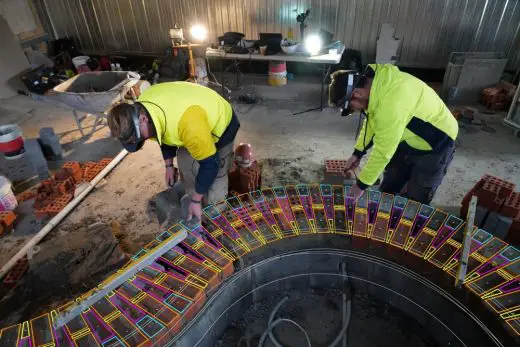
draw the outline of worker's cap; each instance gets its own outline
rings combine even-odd
[[[117,138],[125,149],[130,152],[135,152],[141,149],[144,144],[144,139],[141,137],[139,123],[140,104],[136,104],[132,105],[124,103],[115,106],[109,111],[107,119],[109,127],[113,136]]]

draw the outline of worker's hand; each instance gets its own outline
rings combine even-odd
[[[354,155],[352,155],[347,161],[345,170],[344,171],[344,175],[349,175],[348,172],[348,171],[353,170],[358,167],[359,167],[360,163],[360,158]]]
[[[169,166],[171,167],[166,167],[165,176],[165,181],[167,186],[169,187],[173,186],[176,182],[175,167],[173,166]]]
[[[188,214],[187,221],[191,221],[194,216],[198,222],[200,222],[202,215],[202,210],[201,203],[198,203],[190,202],[188,209]]]
[[[350,192],[350,196],[354,198],[356,202],[363,194],[364,192],[364,190],[360,189],[357,185],[356,183],[355,185],[353,185]]]

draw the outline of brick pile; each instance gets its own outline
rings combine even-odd
[[[515,92],[515,86],[511,84],[507,83],[502,83],[495,87],[490,88],[486,88],[482,90],[481,103],[491,110],[507,110],[511,104],[513,96]]]
[[[84,182],[88,182],[92,180],[111,162],[111,158],[105,158],[98,162],[88,162],[81,166],[78,162],[66,162],[59,171],[55,173],[52,179],[48,179],[42,182],[36,192],[35,201],[33,205],[35,214],[37,218],[41,218],[52,217],[58,214],[73,198],[76,185]]]
[[[481,212],[487,215],[478,219],[482,221],[480,227],[484,226],[489,229],[493,229],[494,224],[487,221],[492,217],[500,221],[501,228],[507,228],[507,230],[485,230],[494,234],[498,233],[505,235],[507,240],[512,243],[518,243],[520,240],[520,192],[515,192],[516,184],[491,175],[485,174],[463,198],[461,208],[461,217],[467,216],[468,207],[472,196],[479,198],[477,203]]]
[[[33,199],[37,196],[37,189],[29,189],[17,195],[16,196],[17,202],[20,204],[26,201]]]
[[[246,193],[260,189],[261,185],[261,166],[256,160],[248,167],[238,167],[237,165],[233,164],[230,172],[228,176],[229,178],[229,186],[228,190],[234,194],[242,194]]]
[[[0,236],[13,230],[15,219],[16,221],[16,215],[14,212],[10,211],[3,211],[1,212],[0,213]]]

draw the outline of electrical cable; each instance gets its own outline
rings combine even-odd
[[[304,328],[296,322],[290,319],[282,318],[274,319],[279,309],[289,298],[288,296],[284,296],[272,310],[268,320],[268,326],[261,336],[258,347],[263,347],[266,339],[269,338],[276,347],[284,347],[279,342],[274,335],[273,330],[276,326],[283,322],[291,323],[299,328],[304,333],[308,346],[308,347],[312,347],[312,345],[308,334]],[[345,318],[343,322],[343,325],[335,339],[327,347],[336,347],[342,339],[347,340],[346,332],[350,324],[352,311],[352,307],[350,289],[346,289],[343,295],[344,301],[344,305],[346,305],[346,312],[344,312]]]
[[[207,68],[209,73],[213,78],[215,81],[216,82],[209,81],[207,82],[214,84],[219,87],[224,88],[229,95],[231,92],[231,90],[224,85],[220,83],[216,77],[211,70],[210,65],[210,63],[207,57],[206,56]]]
[[[263,333],[267,332],[268,333],[271,340],[275,345],[277,347],[282,347],[278,342],[274,336],[271,329],[269,328],[271,325],[277,312],[279,309],[289,298],[290,297],[286,296],[285,297],[281,299],[273,309],[269,317],[268,322],[268,326],[265,332]],[[259,347],[263,347],[263,341],[262,344],[259,344]],[[262,340],[263,339],[259,340],[262,341]]]
[[[351,299],[348,299],[347,304],[347,319],[342,328],[335,339],[334,338],[333,342],[328,345],[328,347],[336,347],[345,335],[350,323],[351,317],[351,309],[352,311],[351,304]],[[345,338],[346,340],[346,335]]]
[[[277,312],[280,308],[290,297],[286,296],[282,298],[272,310],[268,320],[268,326],[262,335],[259,342],[258,347],[263,347],[263,346],[268,335],[273,344],[277,347],[283,347],[275,337],[272,331],[275,326],[283,322],[288,322],[298,327],[305,335],[308,345],[308,347],[312,346],[308,335],[304,328],[294,321],[290,319],[281,318],[274,320]]]

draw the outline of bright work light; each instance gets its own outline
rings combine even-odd
[[[306,37],[305,40],[304,45],[306,50],[312,55],[316,55],[321,50],[322,46],[322,41],[321,39],[318,35],[314,34]]]
[[[190,32],[193,39],[199,41],[204,41],[207,37],[207,28],[201,25],[195,25],[191,28]]]

